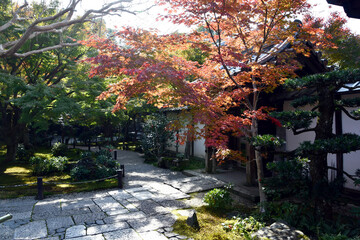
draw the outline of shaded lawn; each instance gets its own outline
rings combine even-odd
[[[60,173],[50,176],[43,176],[43,182],[59,182],[65,184],[44,184],[44,196],[50,195],[86,191],[90,191],[117,187],[117,179],[110,179],[99,182],[95,182],[73,185],[67,184],[72,182],[70,175],[67,173]],[[29,163],[16,161],[11,163],[4,163],[5,156],[6,152],[1,145],[0,156],[0,186],[8,186],[36,183],[37,181],[37,176],[32,175],[31,165]],[[0,188],[0,199],[23,197],[24,196],[37,196],[37,186],[35,185],[20,187],[14,187]],[[35,156],[49,158],[52,156],[49,149],[43,148],[36,150]],[[70,151],[70,155],[74,156],[77,154]]]

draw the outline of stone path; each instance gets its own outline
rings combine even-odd
[[[0,216],[10,213],[14,215],[12,219],[0,224],[0,239],[66,239],[79,240],[102,239],[111,240],[116,239],[143,240],[167,240],[187,239],[187,237],[178,235],[172,232],[172,226],[176,220],[176,216],[171,211],[178,209],[188,209],[202,204],[201,199],[194,199],[190,197],[189,193],[204,191],[225,185],[224,183],[215,179],[198,176],[192,177],[185,176],[181,173],[158,168],[144,163],[138,153],[126,151],[118,151],[118,159],[120,163],[125,165],[124,189],[112,189],[100,191],[52,196],[40,201],[36,200],[32,197],[14,199],[0,200]]]

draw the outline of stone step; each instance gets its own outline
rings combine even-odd
[[[252,202],[256,203],[259,202],[259,195],[258,191],[256,187],[249,187],[241,185],[234,185],[232,189],[231,190],[232,193],[236,195],[251,201]],[[184,169],[183,174],[191,177],[194,176],[200,177],[213,179],[217,181],[222,181],[216,178],[216,174],[207,174],[192,170],[185,170]]]

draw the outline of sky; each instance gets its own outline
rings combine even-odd
[[[147,29],[154,28],[158,29],[162,33],[170,33],[176,31],[183,32],[188,29],[183,26],[176,26],[169,23],[156,21],[157,15],[163,11],[163,8],[158,7],[153,7],[149,10],[143,13],[140,13],[136,15],[126,14],[122,14],[122,17],[114,16],[105,18],[108,27],[113,28],[116,26],[120,26],[124,25]],[[337,11],[341,13],[348,21],[347,25],[354,33],[360,34],[360,19],[349,19],[344,12],[343,8],[338,6],[333,5],[329,5],[326,0],[308,0],[309,3],[316,5],[313,11],[316,16],[326,17],[333,11]],[[100,8],[102,4],[113,1],[114,0],[83,0],[79,7],[79,11],[94,8]],[[147,8],[152,5],[153,0],[132,0],[136,3],[131,3],[134,10],[142,10]],[[60,0],[64,5],[68,4],[70,0]],[[28,0],[29,2],[34,1],[50,1],[48,0]],[[19,0],[20,2],[24,0]]]

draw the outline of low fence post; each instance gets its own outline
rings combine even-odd
[[[123,180],[122,182],[123,178],[122,180],[123,174],[122,170],[118,170],[116,171],[117,173],[118,187],[118,188],[122,189],[123,187]]]
[[[114,159],[117,160],[117,152],[118,151],[114,150]]]
[[[125,177],[125,169],[123,164],[121,165],[120,166],[121,171],[122,169],[122,176]]]
[[[42,177],[38,177],[37,180],[37,197],[34,199],[38,200],[42,200],[44,199],[43,190],[43,179]]]

